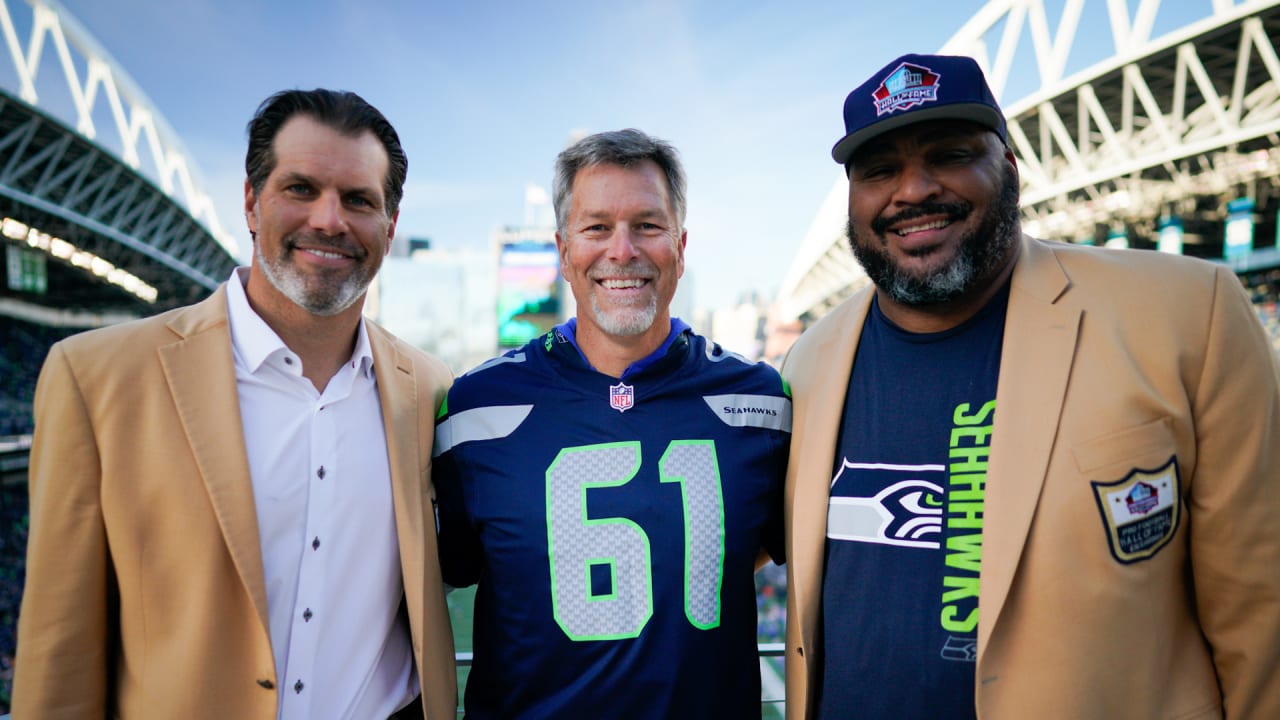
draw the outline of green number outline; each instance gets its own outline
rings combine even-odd
[[[725,553],[725,532],[723,490],[714,440],[677,440],[670,443],[659,461],[660,482],[680,482],[685,539],[684,580],[684,608],[687,620],[695,627],[702,630],[709,630],[719,626],[721,615],[721,600],[723,584]],[[687,478],[668,472],[668,457],[682,448],[710,446],[710,471],[714,478],[718,524],[715,530],[717,556],[714,588],[715,608],[712,618],[704,622],[695,618],[693,608],[695,588],[695,548],[692,536],[693,528],[690,506],[690,489]]]
[[[630,519],[615,517],[590,519],[587,512],[587,491],[592,488],[613,487],[624,485],[632,480],[639,471],[641,460],[640,444],[637,440],[563,448],[546,471],[546,518],[553,615],[558,625],[572,641],[580,641],[630,639],[639,636],[653,614],[652,569],[651,550],[648,536],[639,525]],[[566,456],[628,446],[633,450],[630,469],[619,478],[598,480],[583,483],[579,490],[580,516],[584,528],[617,525],[631,528],[642,543],[643,550],[645,583],[644,609],[641,617],[633,630],[601,635],[579,635],[570,629],[561,611],[559,584],[557,580],[557,560],[555,552],[555,530],[552,514],[552,487],[553,475]],[[593,565],[608,564],[610,568],[613,592],[608,595],[587,596],[587,603],[616,599],[620,585],[616,557],[610,556],[586,558],[582,571],[586,573],[586,586],[590,592],[590,569]]]
[[[647,533],[634,521],[625,517],[589,518],[587,508],[587,492],[591,489],[622,486],[634,479],[642,464],[640,441],[625,441],[562,448],[546,471],[545,505],[550,583],[553,614],[557,624],[570,640],[577,641],[616,640],[637,638],[653,616],[653,575],[651,547]],[[556,526],[553,515],[553,481],[559,467],[568,457],[615,448],[628,448],[632,451],[629,467],[617,477],[583,482],[578,489],[579,518],[582,524],[571,531],[586,531],[593,527],[618,526],[629,529],[629,542],[639,540],[643,565],[636,570],[644,574],[643,610],[638,618],[633,618],[634,628],[608,633],[591,635],[572,632],[560,601],[563,594],[560,587],[556,549]],[[723,488],[714,440],[672,440],[659,459],[659,481],[680,483],[684,542],[683,602],[686,619],[697,629],[710,630],[719,626],[721,618],[726,536],[724,513]],[[707,469],[714,480],[717,525],[714,530],[716,552],[714,590],[715,607],[712,618],[700,620],[694,616],[693,607],[696,581],[694,552],[706,552],[704,547],[695,547],[692,536],[693,520],[690,508],[690,479],[669,471],[669,461],[674,453],[701,447],[709,448],[710,465]],[[582,559],[587,606],[618,599],[621,584],[618,555],[597,555]],[[591,596],[591,569],[598,564],[610,567],[611,593]]]

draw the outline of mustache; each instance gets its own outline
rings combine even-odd
[[[884,235],[893,225],[920,217],[935,215],[942,215],[952,220],[964,219],[974,210],[971,202],[963,201],[950,203],[928,202],[907,208],[893,216],[875,218],[870,224],[871,229],[878,234]]]
[[[591,268],[588,275],[591,279],[599,279],[603,277],[635,277],[651,279],[657,275],[657,267],[647,262],[636,261],[623,264],[616,264],[608,262],[601,262]]]
[[[283,244],[288,251],[296,250],[301,243],[313,248],[343,254],[356,259],[362,259],[367,255],[367,251],[357,243],[347,241],[341,237],[329,236],[322,233],[312,232],[295,232],[284,235]]]

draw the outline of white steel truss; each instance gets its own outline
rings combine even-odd
[[[1155,0],[993,0],[977,12],[939,52],[972,56],[982,65],[1008,119],[1010,144],[1016,154],[1022,183],[1021,196],[1026,229],[1033,235],[1064,240],[1090,240],[1114,225],[1150,229],[1161,214],[1195,215],[1220,221],[1227,198],[1280,192],[1280,87],[1280,0],[1202,0],[1193,19],[1156,34],[1157,23],[1178,11],[1185,13],[1193,3]],[[826,202],[778,297],[783,316],[815,318],[865,279],[859,271],[847,275],[845,285],[827,293],[831,255],[849,256],[843,231],[843,205]],[[1073,73],[1085,48],[1104,54]],[[1027,91],[1014,103],[1003,98],[1014,85]],[[831,193],[848,193],[842,179]],[[822,213],[838,213],[839,222],[823,219]]]
[[[209,195],[203,190],[194,166],[177,135],[140,89],[75,19],[54,0],[26,0],[32,11],[30,34],[25,45],[20,40],[8,0],[0,0],[0,30],[10,62],[17,75],[19,98],[38,108],[37,77],[46,50],[55,54],[74,107],[74,126],[78,132],[91,141],[98,137],[93,114],[105,102],[115,126],[121,149],[121,160],[132,169],[139,170],[142,142],[154,163],[151,174],[165,193],[182,204],[233,257],[238,254],[238,245],[234,237],[223,228]],[[87,68],[82,79],[77,60]]]

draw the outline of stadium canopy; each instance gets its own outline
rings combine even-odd
[[[982,7],[938,52],[973,56],[984,69],[1008,119],[1010,144],[1018,162],[1024,227],[1029,234],[1050,239],[1101,244],[1116,236],[1132,246],[1150,247],[1166,222],[1179,223],[1181,253],[1222,258],[1223,227],[1235,203],[1245,203],[1267,228],[1275,228],[1280,199],[1280,67],[1276,49],[1280,34],[1280,2],[1216,0],[994,0]],[[776,310],[781,320],[814,320],[868,282],[848,248],[844,230],[848,184],[837,180],[815,217],[780,289]],[[1231,261],[1240,270],[1280,257],[1276,250],[1262,250]]]
[[[66,10],[50,0],[23,3],[0,0],[0,33],[7,50],[0,58],[0,226],[10,278],[0,293],[1,310],[21,315],[46,310],[44,321],[75,311],[145,314],[198,300],[227,278],[236,263],[237,244],[224,229],[179,138],[141,90]]]

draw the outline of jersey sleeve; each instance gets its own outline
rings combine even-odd
[[[784,493],[784,481],[786,469],[786,461],[789,451],[790,433],[779,433],[777,447],[771,459],[769,471],[776,480],[770,506],[770,514],[762,534],[762,549],[775,564],[782,565],[786,563],[785,544],[785,527],[783,515]]]
[[[437,420],[432,474],[436,492],[436,516],[439,535],[438,552],[444,583],[454,587],[465,587],[476,583],[480,577],[481,561],[480,540],[467,509],[458,449],[454,438],[452,418],[449,413],[449,404],[447,399]]]

